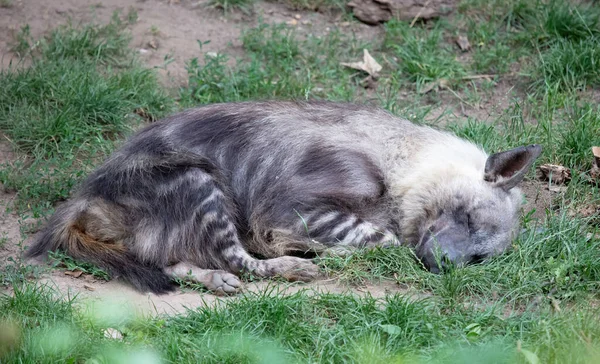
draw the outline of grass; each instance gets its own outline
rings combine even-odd
[[[187,105],[255,99],[324,98],[342,100],[348,100],[360,92],[358,78],[351,77],[351,82],[339,84],[339,78],[349,78],[350,71],[339,66],[340,58],[351,59],[355,57],[362,57],[362,44],[354,39],[347,39],[338,32],[333,32],[322,38],[310,37],[304,40],[299,40],[292,30],[284,25],[269,26],[263,23],[256,27],[245,31],[242,37],[243,46],[247,57],[238,61],[235,66],[229,66],[227,56],[223,54],[206,55],[203,62],[193,58],[188,64],[189,86],[181,91],[180,100],[183,105]]]
[[[281,2],[288,6],[290,9],[295,10],[315,11],[324,12],[332,12],[343,13],[347,12],[346,4],[344,1],[336,0],[281,0]]]
[[[251,12],[255,0],[210,0],[208,3],[209,6],[220,9],[225,13],[228,13],[237,10],[247,13]]]
[[[190,311],[186,315],[151,319],[135,316],[127,305],[119,302],[102,303],[102,308],[92,303],[78,308],[73,300],[57,299],[49,289],[27,286],[14,286],[14,295],[0,298],[0,320],[15,325],[21,350],[11,350],[5,358],[8,362],[75,361],[124,362],[138,356],[157,362],[253,363],[258,362],[280,363],[287,362],[371,362],[469,362],[476,357],[478,363],[529,362],[526,357],[537,358],[541,363],[557,362],[586,363],[598,358],[597,348],[600,331],[594,309],[581,309],[576,313],[550,313],[548,309],[516,315],[504,315],[497,306],[479,310],[457,307],[450,312],[439,310],[433,302],[426,300],[410,300],[400,295],[389,295],[382,299],[325,294],[314,296],[301,292],[286,296],[269,291],[223,302],[217,307],[205,307]],[[103,334],[108,328],[120,331],[123,341],[105,338]],[[580,342],[587,337],[587,343]]]
[[[116,14],[108,25],[100,26],[87,26],[81,29],[70,26],[60,27],[47,37],[36,41],[29,39],[27,27],[17,36],[17,49],[30,61],[31,65],[15,64],[0,72],[0,81],[3,85],[0,95],[0,128],[17,150],[30,157],[7,166],[0,173],[0,180],[6,187],[18,190],[19,196],[18,210],[35,209],[35,217],[55,202],[66,198],[70,190],[98,158],[107,155],[112,149],[115,138],[126,134],[137,124],[144,121],[139,115],[151,120],[169,111],[174,103],[161,89],[153,72],[141,66],[127,47],[129,39],[124,29],[125,25]],[[44,176],[50,183],[39,183]]]
[[[397,61],[395,67],[400,76],[415,84],[418,90],[426,84],[437,81],[444,80],[452,84],[458,82],[462,76],[466,75],[466,71],[461,63],[456,59],[456,55],[443,39],[441,26],[437,25],[432,29],[412,28],[407,22],[391,21],[386,24],[386,35],[383,47],[390,48]]]
[[[600,192],[582,176],[592,167],[591,147],[600,145],[600,109],[593,94],[599,89],[598,62],[600,35],[598,7],[554,1],[462,1],[455,17],[424,24],[393,21],[384,26],[385,36],[375,42],[363,41],[335,29],[324,35],[301,35],[285,25],[259,24],[242,32],[243,56],[234,60],[214,53],[187,62],[188,84],[170,95],[161,90],[155,74],[142,66],[128,48],[127,25],[135,20],[134,15],[115,16],[109,24],[59,28],[42,39],[32,39],[26,25],[17,35],[12,49],[25,60],[0,73],[0,129],[21,156],[0,170],[0,183],[19,197],[13,210],[30,217],[46,216],[134,127],[182,107],[218,102],[264,99],[318,99],[370,101],[419,123],[432,123],[430,111],[437,106],[484,102],[501,82],[515,88],[516,98],[504,102],[501,113],[486,122],[474,117],[445,120],[443,127],[479,144],[491,153],[531,142],[545,146],[539,163],[558,163],[571,169],[573,177],[565,192],[555,194],[544,220],[534,220],[525,210],[522,233],[508,253],[481,264],[451,270],[443,275],[432,275],[422,269],[409,248],[375,249],[346,256],[318,258],[319,266],[334,279],[354,287],[367,283],[397,285],[404,294],[391,294],[379,299],[364,295],[298,293],[283,295],[275,288],[188,310],[183,316],[135,317],[131,308],[102,304],[87,307],[88,301],[56,296],[56,292],[35,283],[39,270],[15,258],[0,270],[0,282],[13,293],[0,296],[0,360],[8,362],[188,362],[251,363],[258,362],[525,363],[591,363],[600,360],[600,323],[598,319],[598,292],[600,288],[600,246],[597,217],[583,212],[600,203]],[[375,84],[365,88],[365,74],[339,65],[361,59],[365,48],[384,67]],[[57,264],[106,279],[105,273],[58,253]],[[474,47],[466,56],[454,44],[455,37],[464,33]],[[298,10],[333,5],[335,2],[298,2]],[[123,341],[104,337],[108,327],[122,333]],[[424,95],[417,93],[433,82],[443,86]],[[491,75],[487,81],[472,76]],[[12,243],[0,238],[0,246]]]
[[[94,276],[94,277],[102,280],[109,281],[110,277],[107,272],[93,265],[84,262],[80,262],[65,254],[59,251],[49,252],[49,257],[52,261],[52,268],[63,268],[71,272],[77,271]]]

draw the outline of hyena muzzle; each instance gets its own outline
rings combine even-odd
[[[487,156],[479,147],[448,133],[410,123],[380,109],[352,104],[320,102],[252,102],[211,105],[192,109],[161,120],[139,131],[84,181],[75,195],[59,207],[26,255],[35,256],[58,248],[78,259],[91,262],[130,282],[140,290],[162,293],[173,289],[172,279],[191,279],[222,295],[240,291],[239,273],[248,272],[261,277],[280,276],[290,280],[308,281],[317,277],[319,270],[311,260],[292,255],[299,252],[346,251],[356,248],[404,244],[412,246],[425,267],[437,273],[446,261],[461,264],[479,261],[505,250],[518,229],[522,196],[517,187],[542,150],[535,144]]]

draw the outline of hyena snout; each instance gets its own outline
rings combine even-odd
[[[470,230],[467,222],[459,221],[449,218],[441,217],[425,231],[421,238],[416,251],[418,257],[426,268],[433,273],[439,273],[443,271],[451,265],[459,266],[481,262],[491,254],[475,250],[470,236]]]

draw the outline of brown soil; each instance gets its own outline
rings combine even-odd
[[[371,27],[357,22],[348,22],[338,16],[311,12],[294,11],[281,4],[257,1],[252,16],[236,13],[225,16],[219,11],[206,6],[207,1],[149,0],[60,0],[32,1],[13,0],[10,7],[0,7],[0,66],[6,68],[15,57],[10,51],[16,32],[27,23],[30,27],[31,34],[35,39],[56,26],[69,22],[84,24],[91,22],[106,23],[116,9],[125,15],[131,8],[137,12],[138,20],[130,28],[132,35],[131,46],[139,50],[142,59],[149,67],[157,67],[164,85],[169,88],[186,84],[185,62],[194,57],[202,58],[204,52],[223,52],[234,58],[243,55],[239,38],[243,28],[256,25],[260,16],[267,23],[295,22],[300,34],[322,35],[340,26],[345,33],[354,33],[357,38],[379,42],[383,33],[382,26]],[[221,299],[212,295],[195,292],[182,292],[161,296],[139,293],[119,281],[102,282],[85,275],[77,278],[66,275],[59,269],[43,275],[43,282],[56,287],[61,293],[96,299],[115,296],[125,300],[144,313],[182,312],[187,307],[192,308],[205,303],[212,304]],[[358,294],[370,294],[378,298],[389,292],[409,292],[397,285],[389,282],[368,285],[361,288],[343,286],[333,280],[324,280],[310,284],[284,284],[266,281],[248,284],[247,291],[261,291],[271,285],[283,293],[292,293],[302,289],[339,293],[348,291]],[[6,267],[8,257],[17,257],[21,251],[21,246],[30,243],[32,236],[21,235],[22,222],[17,215],[5,211],[5,207],[9,206],[16,195],[6,192],[0,184],[0,238],[6,237],[8,242],[0,245],[0,267]],[[501,84],[497,87],[489,101],[473,107],[457,107],[461,101],[451,97],[442,99],[442,105],[434,109],[432,116],[451,114],[461,119],[469,116],[485,120],[497,109],[506,107],[506,99],[510,93],[510,87]],[[15,156],[5,138],[0,133],[0,163],[13,160]],[[547,196],[533,203],[540,212],[547,206]],[[535,184],[531,184],[524,191],[531,197],[537,197]],[[164,68],[165,57],[172,57],[174,61]],[[197,41],[211,41],[200,50]]]

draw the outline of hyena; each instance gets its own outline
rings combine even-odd
[[[378,108],[354,104],[322,102],[247,102],[209,105],[185,111],[151,124],[134,135],[100,167],[90,174],[71,199],[59,206],[27,253],[29,257],[60,248],[75,258],[95,264],[124,279],[140,290],[162,293],[173,289],[173,279],[192,279],[218,294],[236,293],[242,286],[237,276],[244,271],[260,277],[280,276],[292,281],[310,281],[320,274],[317,266],[299,252],[346,251],[357,248],[405,244],[412,247],[425,267],[437,273],[446,261],[461,264],[479,261],[505,250],[517,231],[522,195],[516,187],[542,151],[539,145],[524,146],[488,156],[481,148],[449,133],[411,123]]]

